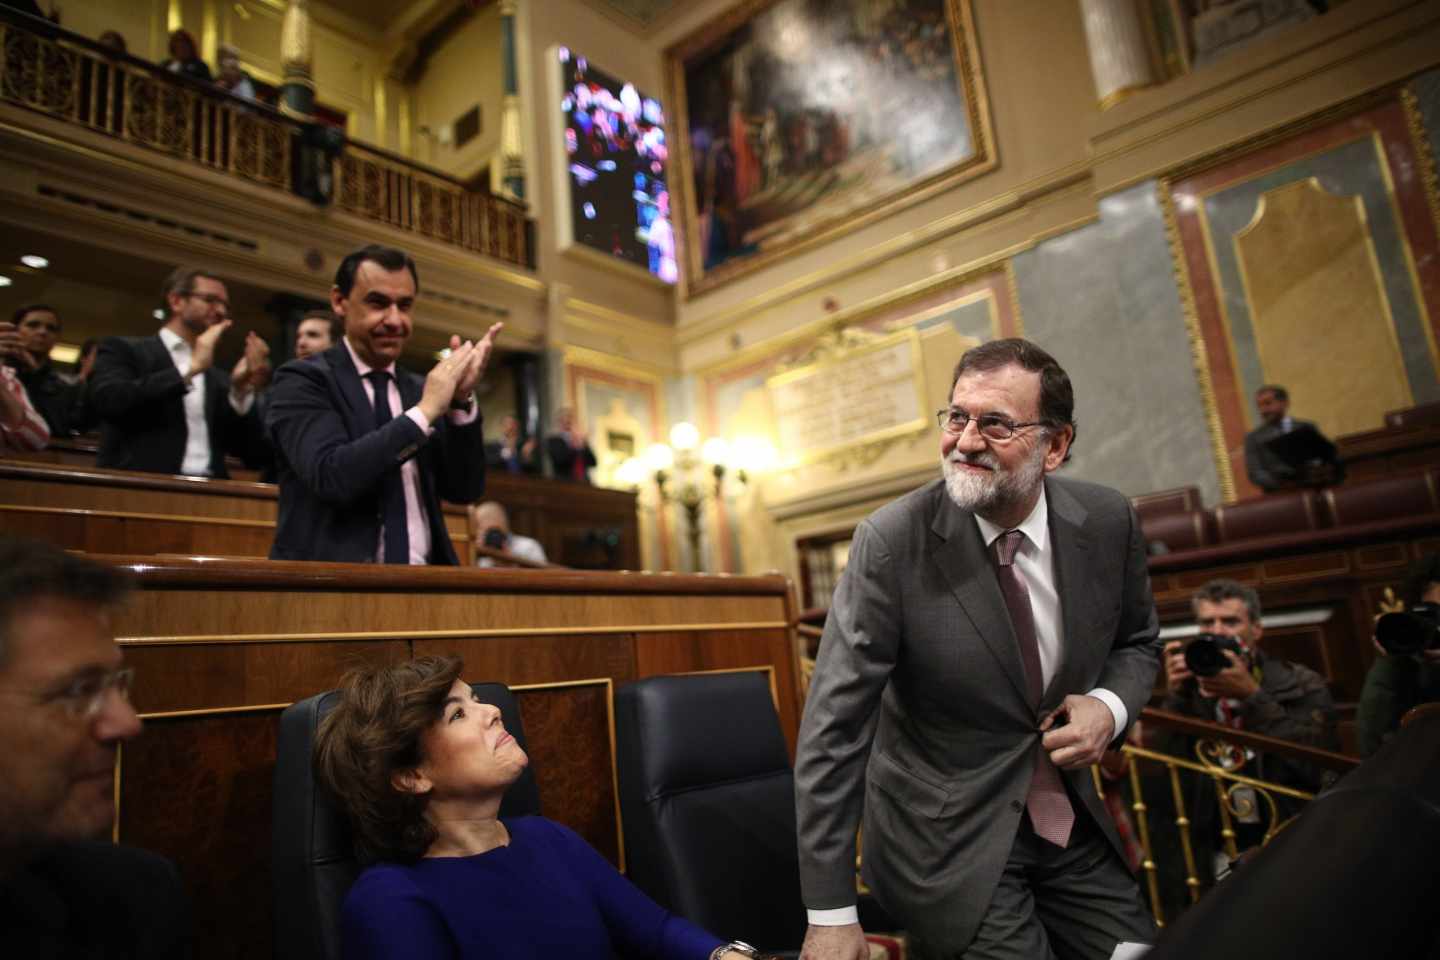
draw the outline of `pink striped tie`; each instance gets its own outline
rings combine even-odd
[[[1020,530],[1009,530],[994,540],[998,579],[1016,636],[1026,676],[1027,691],[1032,708],[1038,709],[1043,692],[1043,680],[1037,640],[1029,593],[1023,577],[1012,563],[1025,538]],[[1063,848],[1067,846],[1075,820],[1074,811],[1064,787],[1060,773],[1043,747],[1037,751],[1035,768],[1026,802],[1033,828],[1038,836]]]

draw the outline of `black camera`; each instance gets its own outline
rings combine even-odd
[[[1375,632],[1376,640],[1389,654],[1396,655],[1414,654],[1429,649],[1440,648],[1440,604],[1428,603],[1419,603],[1411,606],[1407,611],[1383,614],[1376,623]]]
[[[503,550],[507,549],[508,540],[508,536],[505,531],[497,527],[491,527],[485,531],[483,539],[483,545],[492,549]]]
[[[1184,657],[1187,668],[1197,677],[1206,678],[1215,676],[1230,665],[1224,651],[1229,650],[1240,656],[1245,654],[1237,639],[1231,636],[1209,633],[1200,633],[1184,647]]]

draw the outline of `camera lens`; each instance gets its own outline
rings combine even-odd
[[[1201,633],[1184,648],[1184,656],[1187,668],[1197,677],[1206,678],[1213,677],[1230,665],[1225,655],[1224,650],[1240,651],[1238,645],[1233,638],[1215,634]]]
[[[1375,632],[1376,640],[1389,654],[1398,655],[1415,654],[1437,645],[1437,624],[1432,605],[1427,604],[1416,607],[1409,611],[1383,614],[1376,623]]]

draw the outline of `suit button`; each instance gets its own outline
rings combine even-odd
[[[1023,803],[1017,800],[1012,800],[1010,803],[1010,807],[1012,811],[1018,813],[1023,811],[1024,807]]]

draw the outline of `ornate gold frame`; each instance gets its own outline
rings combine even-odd
[[[767,266],[781,258],[829,242],[932,197],[945,190],[994,170],[998,165],[987,93],[976,34],[971,0],[945,0],[957,78],[969,118],[974,153],[958,163],[865,204],[856,214],[831,217],[806,237],[783,242],[759,254],[736,259],[708,272],[703,269],[695,229],[698,214],[692,189],[694,165],[689,146],[689,127],[685,83],[685,62],[717,46],[728,34],[781,0],[749,0],[702,26],[665,50],[666,87],[677,166],[670,176],[671,193],[679,202],[672,204],[684,259],[679,285],[686,300]]]

